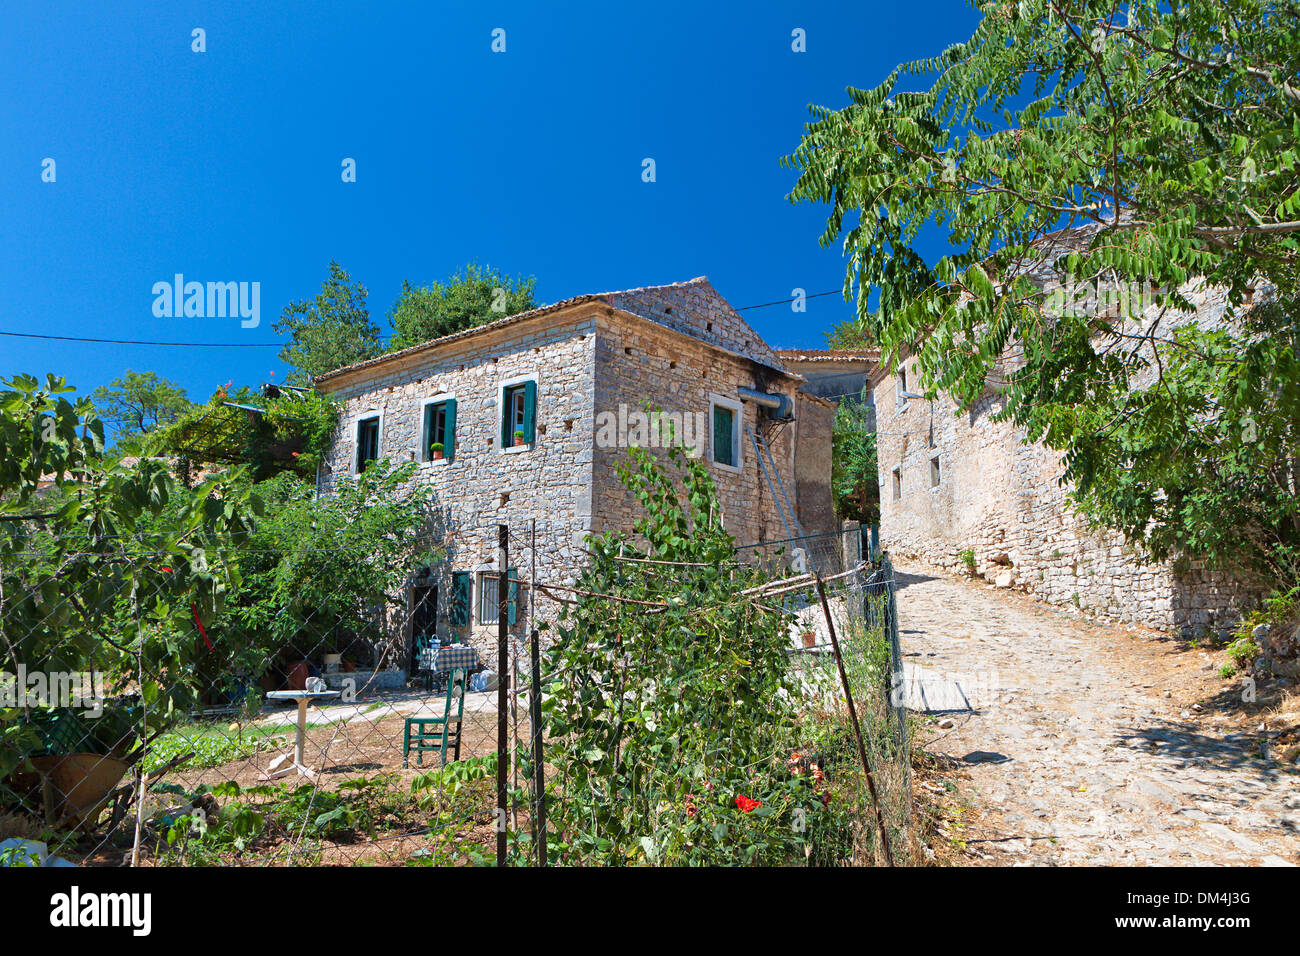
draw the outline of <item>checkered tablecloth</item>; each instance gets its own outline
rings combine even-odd
[[[439,648],[435,671],[448,672],[458,668],[473,669],[479,665],[479,658],[476,650],[469,646],[447,646]]]

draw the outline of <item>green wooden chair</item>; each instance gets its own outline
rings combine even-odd
[[[440,750],[442,765],[447,764],[447,749],[450,742],[453,746],[455,762],[460,759],[462,717],[467,681],[467,668],[458,668],[451,671],[447,685],[443,715],[436,717],[409,717],[404,722],[403,767],[408,767],[409,754],[413,749],[417,755],[417,764],[422,766],[423,751]]]

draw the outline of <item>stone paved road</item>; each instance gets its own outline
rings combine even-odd
[[[1193,652],[1076,619],[1013,594],[984,587],[906,562],[895,562],[901,584],[898,597],[903,652],[913,664],[959,678],[975,696],[976,713],[952,714],[953,728],[928,727],[920,739],[931,752],[956,757],[969,769],[969,779],[957,782],[973,809],[965,835],[970,847],[996,865],[1166,864],[1171,865],[1300,865],[1300,777],[1260,758],[1255,735],[1216,730],[1212,720],[1189,714],[1164,694],[1180,677],[1166,662],[1177,652],[1198,672],[1204,668]]]

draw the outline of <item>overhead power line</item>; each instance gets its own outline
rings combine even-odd
[[[233,348],[282,348],[288,343],[276,342],[198,342],[143,340],[131,340],[16,332],[0,330],[0,336],[4,336],[57,341],[138,346]],[[791,298],[736,308],[737,312],[787,304],[797,301],[798,297]],[[805,299],[817,298],[829,295],[839,294],[842,290],[837,289],[801,297]]]
[[[786,299],[737,308],[736,311],[743,311],[779,305],[788,304],[799,299],[801,297],[792,297]],[[842,288],[804,296],[803,299],[809,299],[821,297],[829,295],[842,294]]]
[[[233,343],[177,342],[129,340],[68,336],[0,331],[0,335],[36,339],[106,344],[187,347],[283,347],[284,343]]]

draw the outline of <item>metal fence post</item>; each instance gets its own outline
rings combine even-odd
[[[866,749],[849,679],[846,672],[823,581],[819,573],[816,577],[816,587],[825,618],[841,683],[845,693],[847,705],[870,797],[873,804],[881,842],[887,865],[893,868],[894,864],[887,828]]]
[[[509,530],[506,524],[498,524],[499,561],[497,581],[498,587],[498,709],[497,774],[497,866],[505,866],[507,851],[507,801],[508,779],[507,753],[509,745],[507,667],[509,655],[509,586],[507,571],[509,566],[508,549]]]
[[[903,760],[903,775],[908,825],[910,829],[913,819],[913,807],[910,765],[910,750],[905,701],[905,687],[896,594],[897,584],[893,567],[888,552],[884,550],[881,554],[881,567],[886,591],[885,616],[891,656],[889,689],[890,699],[886,704],[894,711],[898,732],[898,741]]]
[[[534,844],[536,848],[538,866],[545,867],[547,854],[546,803],[544,771],[544,749],[542,720],[539,633],[535,627],[531,632],[531,696],[529,720],[533,739],[533,755],[535,779],[535,805],[531,815]]]

